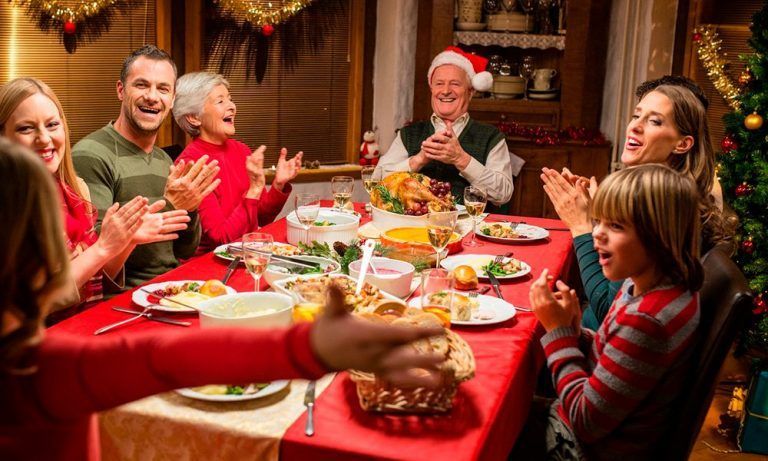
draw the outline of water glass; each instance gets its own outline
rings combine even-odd
[[[427,214],[427,230],[430,243],[436,252],[436,267],[440,268],[440,255],[449,242],[453,234],[456,224],[458,216],[458,211],[447,211],[443,212],[431,212]]]
[[[260,292],[260,280],[262,275],[270,261],[272,253],[274,240],[271,234],[258,232],[250,233],[244,235],[242,240],[243,248],[243,257],[247,270],[254,279],[256,292]]]
[[[320,210],[320,197],[316,194],[300,193],[295,195],[295,212],[297,219],[304,229],[305,233],[304,242],[308,244],[308,231],[317,218]]]
[[[451,272],[441,268],[435,269],[428,269],[422,272],[421,285],[421,304],[422,310],[437,315],[446,327],[450,326],[451,315],[453,300],[453,294],[454,280]]]
[[[484,211],[487,203],[487,195],[480,189],[473,186],[465,187],[464,194],[464,205],[473,222],[473,232],[470,241],[466,243],[466,246],[473,247],[483,246],[484,245],[476,240],[476,231],[478,220]]]
[[[348,203],[350,203],[354,186],[354,178],[350,176],[334,176],[331,180],[331,186],[334,199],[334,207],[342,211]]]

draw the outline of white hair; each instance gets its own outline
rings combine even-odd
[[[207,97],[217,86],[223,85],[229,90],[229,83],[222,75],[209,72],[192,72],[184,75],[177,80],[176,85],[176,94],[173,109],[173,115],[176,122],[184,131],[194,138],[200,135],[200,129],[189,122],[186,116],[191,115],[198,117],[201,115]]]

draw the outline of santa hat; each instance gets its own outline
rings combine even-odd
[[[450,64],[458,67],[465,71],[470,79],[473,88],[477,91],[483,92],[491,89],[493,82],[493,78],[490,72],[485,71],[488,61],[487,59],[477,55],[466,53],[458,47],[448,46],[446,50],[440,53],[434,58],[428,71],[428,82],[431,82],[431,78],[434,71],[439,66]]]

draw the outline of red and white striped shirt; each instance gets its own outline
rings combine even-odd
[[[675,399],[683,393],[699,320],[698,293],[692,293],[683,287],[659,287],[640,296],[631,296],[634,284],[628,279],[622,287],[598,331],[584,330],[580,338],[572,327],[555,329],[541,339],[559,398],[558,414],[571,428],[590,459],[646,459],[658,453],[660,439],[672,426]]]

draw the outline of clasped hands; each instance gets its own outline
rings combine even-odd
[[[472,158],[461,146],[453,130],[452,122],[448,121],[445,130],[434,134],[422,142],[421,149],[418,155],[422,156],[423,163],[425,164],[430,160],[435,160],[447,164],[453,165],[462,172],[467,167]]]

